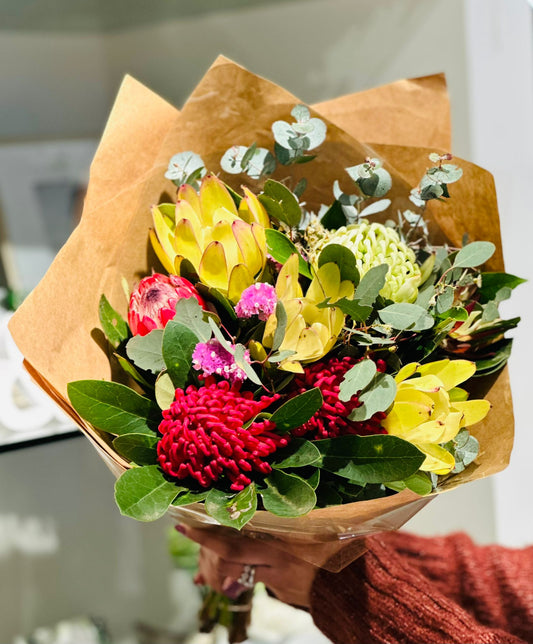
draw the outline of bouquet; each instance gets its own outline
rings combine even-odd
[[[206,74],[180,113],[129,77],[124,81],[91,169],[91,177],[82,220],[45,277],[15,315],[10,327],[34,378],[82,428],[117,477],[116,500],[122,514],[147,522],[169,513],[183,522],[232,528],[275,540],[285,549],[317,565],[337,571],[363,551],[359,536],[399,527],[438,493],[505,468],[512,446],[512,409],[505,365],[513,342],[504,334],[519,322],[501,318],[497,307],[523,279],[504,273],[494,185],[488,172],[450,155],[445,86],[441,76],[405,81],[309,108],[284,90],[221,57]],[[36,333],[35,319],[47,320]]]

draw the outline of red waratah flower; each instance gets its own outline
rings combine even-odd
[[[129,305],[128,320],[132,334],[144,336],[154,329],[161,329],[165,327],[168,321],[174,317],[176,304],[179,300],[195,297],[201,306],[205,308],[205,303],[192,284],[187,280],[181,277],[173,275],[168,276],[156,273],[142,279],[136,289],[132,292]]]
[[[162,436],[157,447],[159,464],[165,473],[180,480],[192,477],[205,489],[224,476],[230,480],[232,490],[239,491],[251,483],[252,470],[264,475],[271,473],[271,467],[264,459],[279,448],[287,445],[289,439],[274,433],[275,424],[268,420],[255,421],[245,428],[245,424],[278,399],[280,395],[264,396],[254,401],[252,392],[240,392],[240,384],[231,385],[228,381],[215,382],[214,377],[208,377],[200,388],[192,385],[185,390],[177,389],[174,402],[168,410],[163,411],[163,420],[158,427]]]
[[[351,357],[345,357],[341,359],[335,358],[325,361],[320,361],[305,367],[305,374],[297,375],[292,384],[294,396],[317,386],[321,391],[323,398],[323,405],[311,418],[308,422],[292,431],[292,436],[305,437],[316,440],[336,437],[348,434],[368,435],[388,433],[381,426],[381,422],[387,415],[383,412],[378,412],[366,421],[358,422],[351,421],[348,417],[351,412],[362,404],[356,394],[347,402],[340,401],[338,396],[340,384],[345,374],[358,360]],[[378,371],[385,372],[385,364],[383,360],[376,360]]]

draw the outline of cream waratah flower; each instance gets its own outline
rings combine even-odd
[[[415,302],[418,292],[418,287],[421,283],[421,270],[412,249],[402,242],[398,234],[394,229],[378,223],[371,223],[363,219],[359,223],[341,227],[333,232],[323,228],[321,232],[314,226],[308,236],[308,243],[311,249],[311,259],[317,260],[319,255],[323,248],[330,244],[338,244],[344,246],[353,252],[360,275],[362,276],[372,268],[384,263],[388,264],[390,268],[386,277],[386,283],[380,293],[384,297],[395,302]]]
[[[484,419],[490,408],[490,403],[486,400],[464,400],[465,392],[456,386],[472,376],[476,370],[475,363],[465,360],[453,360],[446,359],[421,365],[415,362],[405,365],[396,376],[397,392],[392,408],[381,424],[390,433],[412,443],[427,456],[420,469],[440,475],[447,474],[454,468],[455,462],[454,457],[441,445],[453,439],[462,428],[468,427]]]
[[[341,281],[339,267],[333,263],[327,263],[316,270],[305,296],[299,283],[299,257],[294,253],[281,268],[276,283],[276,292],[278,299],[284,306],[287,316],[287,323],[283,340],[279,348],[280,352],[287,350],[296,352],[278,364],[279,368],[288,371],[303,373],[302,363],[313,362],[327,354],[333,347],[344,324],[345,316],[338,307],[319,308],[318,305],[328,298],[332,304],[343,297],[352,298],[354,290],[353,282],[347,280]],[[277,324],[276,314],[272,314],[267,320],[263,337],[263,344],[267,347],[272,347]]]
[[[260,276],[265,266],[267,253],[265,234],[265,227],[269,222],[266,212],[255,196],[247,189],[238,211],[229,192],[222,182],[213,175],[207,175],[202,181],[199,193],[186,183],[179,188],[177,204],[163,204],[152,208],[154,227],[150,234],[153,247],[164,267],[171,274],[178,274],[182,260],[188,260],[197,272],[201,282],[220,291],[233,302],[238,301],[242,292]]]

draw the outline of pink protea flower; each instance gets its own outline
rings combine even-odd
[[[323,395],[323,405],[305,424],[293,430],[292,435],[316,440],[336,437],[348,434],[367,435],[388,433],[381,425],[381,421],[387,416],[384,412],[378,412],[366,421],[357,422],[347,419],[350,413],[362,404],[356,394],[347,402],[340,401],[338,396],[340,384],[345,374],[358,360],[351,357],[345,357],[341,359],[335,358],[318,362],[306,367],[304,374],[298,375],[294,379],[291,393],[295,396],[317,386]],[[376,363],[378,371],[385,372],[385,364],[383,360],[377,360]]]
[[[153,275],[143,278],[131,295],[129,304],[128,321],[132,334],[144,336],[154,329],[161,329],[165,327],[168,321],[175,316],[175,306],[179,300],[195,297],[201,306],[205,308],[205,303],[192,284],[184,278],[174,275],[167,276],[162,274],[154,273]]]
[[[248,287],[243,291],[240,299],[235,308],[236,315],[240,318],[249,318],[257,314],[259,319],[265,321],[275,311],[277,300],[277,296],[275,288],[271,284],[258,282]]]
[[[241,392],[239,384],[231,385],[226,381],[217,381],[210,376],[200,388],[191,385],[185,391],[177,388],[174,401],[168,410],[163,411],[163,420],[158,427],[162,437],[157,444],[158,460],[163,472],[180,480],[192,478],[206,489],[222,477],[227,477],[231,483],[231,490],[239,491],[251,483],[251,473],[255,471],[263,475],[271,473],[271,466],[264,459],[278,449],[287,445],[290,438],[274,433],[275,425],[269,420],[254,421],[244,429],[245,424],[278,399],[280,395],[264,396],[254,401],[252,392]]]
[[[218,375],[233,383],[238,381],[243,382],[247,376],[243,369],[236,364],[234,357],[217,339],[212,339],[207,342],[197,344],[192,354],[193,366],[196,370],[202,370],[203,376]],[[245,351],[244,358],[250,364],[250,356],[249,351]]]

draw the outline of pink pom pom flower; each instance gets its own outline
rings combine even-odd
[[[277,302],[277,296],[275,288],[271,284],[258,282],[250,286],[243,291],[240,299],[235,308],[236,315],[240,318],[249,318],[256,315],[264,322],[275,310]]]
[[[218,375],[231,382],[243,382],[246,378],[246,372],[236,364],[234,357],[219,341],[213,338],[207,342],[197,344],[192,354],[193,366],[196,370],[202,371],[202,376]],[[248,351],[245,351],[244,358],[249,364],[250,356]]]
[[[169,320],[175,316],[175,306],[179,300],[194,297],[204,309],[205,303],[192,284],[184,278],[174,275],[168,276],[156,273],[142,279],[135,290],[131,294],[129,306],[128,321],[132,334],[144,336],[154,329],[163,329]]]

